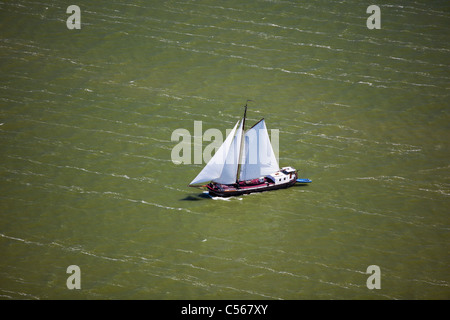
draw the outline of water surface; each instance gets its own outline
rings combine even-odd
[[[76,1],[81,10],[81,30],[67,29],[67,4],[60,1],[0,1],[0,149],[2,160],[0,164],[0,298],[6,299],[450,299],[449,256],[449,203],[450,187],[449,98],[450,8],[447,1],[392,1],[381,5],[381,30],[369,30],[366,26],[368,4],[360,1],[133,1]],[[313,179],[312,185],[227,199],[214,198],[187,186],[205,164],[173,164],[170,153],[178,141],[171,141],[172,132],[180,127],[194,133],[194,121],[202,121],[203,128],[231,129],[241,116],[246,99],[252,99],[247,112],[249,124],[264,117],[269,129],[279,129],[279,165],[297,167],[301,177]],[[69,290],[66,285],[68,265],[81,267],[81,290]],[[381,289],[368,290],[366,268],[375,264],[381,269]]]

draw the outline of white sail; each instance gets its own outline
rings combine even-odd
[[[241,142],[241,138],[243,133],[243,125],[244,121],[241,121],[241,123],[235,134],[228,151],[223,167],[221,174],[218,178],[212,179],[215,183],[216,182],[223,184],[231,184],[236,182],[239,160]]]
[[[223,184],[232,184],[236,182],[239,160],[241,163],[239,180],[249,180],[272,174],[280,169],[270,141],[264,119],[263,119],[246,132],[243,140],[242,138],[244,121],[241,121],[240,126],[238,121],[224,142],[204,168],[190,184],[191,185],[208,181],[211,181]],[[241,140],[244,145],[241,152]]]
[[[191,185],[204,182],[213,180],[219,182],[218,180],[223,181],[229,181],[226,179],[221,179],[223,171],[225,164],[229,157],[230,149],[231,145],[235,140],[236,129],[240,121],[238,121],[224,142],[200,173],[197,176],[190,184]],[[237,167],[234,171],[234,179],[231,183],[235,182]],[[240,128],[242,132],[242,122]],[[227,168],[228,171],[232,168]],[[224,172],[227,174],[229,172]]]
[[[247,131],[244,137],[244,144],[240,176],[240,180],[248,180],[268,175],[273,173],[279,170],[279,166],[270,141],[264,119],[263,119]]]

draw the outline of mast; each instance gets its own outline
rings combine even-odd
[[[241,167],[241,160],[243,148],[244,135],[245,129],[245,122],[246,118],[247,106],[248,102],[253,100],[247,100],[246,105],[244,106],[245,108],[242,126],[241,140],[240,147],[239,155],[238,160],[238,164],[236,176],[236,184],[240,183],[239,182],[239,179]]]

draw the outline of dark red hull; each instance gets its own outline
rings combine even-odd
[[[250,183],[242,181],[238,184],[227,185],[215,183],[211,183],[206,186],[208,190],[210,195],[214,196],[225,197],[236,196],[258,192],[262,192],[286,188],[290,187],[296,183],[297,174],[291,176],[293,177],[284,183],[276,184],[269,179],[265,178],[262,183],[258,182],[250,182]]]

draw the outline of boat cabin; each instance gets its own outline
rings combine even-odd
[[[265,177],[271,180],[277,185],[286,183],[290,182],[293,177],[296,173],[295,169],[291,167],[283,167],[278,171],[274,173],[267,176]]]
[[[294,168],[290,167],[284,167],[279,170],[282,171],[284,173],[289,175],[290,173],[294,173],[297,171]]]

